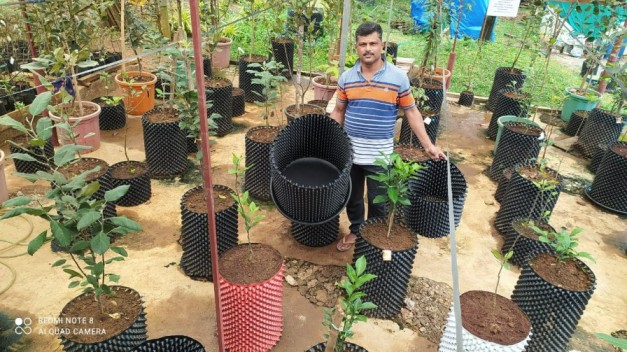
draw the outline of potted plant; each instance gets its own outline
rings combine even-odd
[[[266,56],[257,54],[256,49],[256,44],[257,16],[252,16],[250,20],[251,28],[251,37],[249,50],[247,54],[240,56],[239,63],[239,87],[245,91],[245,97],[247,102],[263,101],[263,96],[262,91],[263,87],[260,85],[252,82],[255,77],[254,71],[259,70],[260,66],[249,68],[250,65],[255,63],[260,64],[266,61]],[[258,10],[257,6],[260,4],[253,0],[248,0],[249,6],[245,8],[244,13],[247,15],[251,15]]]
[[[231,195],[237,204],[237,211],[243,220],[248,244],[241,244],[230,249],[221,255],[219,264],[220,272],[219,280],[224,314],[224,347],[232,351],[245,351],[250,349],[269,350],[277,343],[281,336],[283,327],[282,314],[283,288],[283,277],[285,270],[285,266],[282,255],[276,250],[268,245],[251,242],[251,231],[264,217],[259,208],[251,199],[247,191],[241,192],[240,178],[245,174],[245,170],[240,163],[240,158],[233,158],[233,168],[228,171],[236,177],[234,191]],[[258,333],[263,330],[263,334]]]
[[[511,300],[498,294],[498,291],[502,270],[509,267],[507,262],[513,255],[512,250],[502,255],[498,250],[494,249],[492,253],[500,263],[494,292],[476,290],[465,292],[459,297],[460,301],[463,350],[468,352],[491,351],[502,351],[521,352],[525,350],[531,336],[535,335],[527,314],[522,310]],[[440,343],[440,352],[456,352],[459,348],[456,332],[457,323],[453,309],[451,308],[444,333]]]
[[[419,164],[403,161],[397,153],[391,153],[375,160],[375,164],[381,167],[384,171],[368,177],[381,183],[381,187],[385,188],[386,192],[374,198],[374,203],[386,203],[391,207],[386,218],[372,218],[363,223],[359,230],[359,234],[356,241],[353,262],[364,254],[368,263],[367,271],[377,275],[378,280],[363,285],[363,291],[367,296],[378,308],[367,311],[367,315],[380,318],[385,318],[393,316],[399,312],[402,307],[406,289],[418,246],[418,241],[415,233],[405,226],[399,219],[395,217],[400,206],[410,206],[408,181],[416,172],[422,168]]]
[[[339,76],[338,61],[331,61],[326,64],[318,67],[323,70],[324,74],[319,76],[313,77],[312,81],[314,94],[314,99],[319,100],[331,100],[337,89],[337,81]]]
[[[83,171],[70,178],[66,177],[62,171],[75,158],[75,154],[87,147],[69,144],[56,150],[49,172],[40,171],[36,174],[19,174],[31,182],[42,181],[53,182],[53,189],[43,197],[52,205],[42,205],[41,199],[25,196],[14,197],[2,204],[9,209],[1,216],[1,220],[24,214],[38,216],[49,223],[50,229],[42,232],[28,243],[28,252],[31,256],[40,249],[43,244],[53,239],[68,250],[71,261],[60,259],[53,263],[51,267],[59,267],[70,276],[69,288],[82,288],[83,293],[69,302],[60,313],[61,322],[57,327],[65,332],[60,335],[62,345],[67,349],[83,349],[88,345],[105,350],[116,348],[132,348],[146,339],[146,322],[141,298],[137,292],[127,287],[110,285],[119,281],[120,276],[109,271],[110,265],[117,261],[123,261],[128,254],[124,248],[111,245],[111,237],[141,231],[141,225],[124,216],[106,218],[106,203],[117,201],[129,188],[124,186],[105,191],[102,199],[93,199],[102,187],[98,181],[88,182],[90,175],[99,171],[99,167]],[[38,116],[46,107],[51,95],[43,92],[35,101],[31,113]],[[38,130],[30,130],[31,134],[50,134],[51,123],[48,118],[42,118]],[[83,335],[72,331],[100,328],[103,334]],[[86,317],[88,322],[71,323],[63,317]],[[112,328],[121,323],[121,328]]]
[[[432,143],[435,144],[438,132],[440,117],[439,110],[434,110],[429,103],[431,99],[426,93],[426,89],[422,87],[418,87],[413,84],[410,88],[411,93],[414,97],[417,106],[422,116],[426,131]],[[403,114],[399,139],[399,144],[405,144],[421,148],[423,148],[419,140],[413,132],[407,119]]]
[[[127,27],[127,38],[135,55],[138,69],[137,71],[123,71],[115,76],[115,80],[125,96],[125,106],[129,114],[134,115],[141,115],[154,107],[155,95],[155,85],[157,82],[157,76],[149,72],[144,71],[142,63],[138,53],[139,48],[144,44],[147,38],[152,38],[146,33],[150,30],[140,19],[126,7],[125,17],[126,21],[123,25]]]
[[[589,187],[585,188],[584,191],[588,198],[601,207],[616,213],[623,214],[627,214],[627,202],[625,198],[625,192],[627,189],[627,183],[624,176],[624,171],[627,170],[627,142],[618,142],[612,144],[604,155],[597,169],[596,174],[592,183]]]
[[[91,101],[101,106],[101,114],[99,120],[99,125],[101,130],[114,130],[123,128],[126,124],[126,112],[123,100],[124,96],[112,96],[110,91],[111,77],[109,73],[105,71],[101,71],[99,75],[100,80],[104,83],[105,95]]]
[[[305,352],[335,352],[356,351],[366,352],[365,349],[349,342],[345,341],[353,335],[352,327],[354,323],[361,321],[367,321],[367,316],[360,314],[364,311],[377,308],[373,302],[361,301],[365,294],[359,290],[363,285],[375,279],[376,276],[365,272],[367,266],[366,257],[361,255],[355,262],[354,267],[349,264],[346,265],[346,275],[341,282],[336,284],[344,291],[345,297],[339,298],[339,304],[332,308],[325,308],[323,325],[328,329],[324,336],[327,341],[318,344],[310,348]]]
[[[207,58],[210,58],[210,65],[204,65],[204,72],[207,77],[213,76],[211,70],[213,68],[220,70],[229,67],[232,39],[224,36],[221,27],[225,19],[230,10],[231,1],[203,0],[200,7],[203,30],[208,33],[205,37],[208,39],[204,46],[207,50]]]
[[[531,104],[531,94],[525,91],[521,88],[516,88],[517,84],[515,81],[511,81],[505,88],[498,91],[490,123],[487,130],[487,134],[490,139],[496,140],[498,136],[498,119],[504,116],[513,117],[526,118],[529,112]],[[526,122],[525,120],[515,119],[502,119],[502,125],[506,122]]]
[[[410,77],[418,79],[420,85],[427,84],[434,89],[443,90],[444,86],[449,80],[451,73],[449,70],[438,67],[438,49],[441,43],[441,32],[443,17],[442,18],[443,6],[448,6],[441,0],[434,0],[428,2],[427,6],[432,14],[427,32],[426,43],[425,50],[419,67],[417,72],[410,72]],[[428,82],[422,83],[423,80]],[[436,110],[439,111],[439,106]],[[438,81],[439,83],[433,82]]]
[[[579,228],[570,231],[564,228],[557,232],[549,232],[536,228],[540,236],[540,241],[548,244],[553,248],[554,253],[539,253],[532,257],[524,267],[513,291],[512,299],[529,317],[533,329],[533,333],[529,341],[528,350],[563,350],[574,331],[578,321],[595,289],[596,281],[595,274],[578,258],[586,258],[595,261],[589,253],[577,251]]]
[[[270,151],[271,145],[280,130],[280,127],[271,126],[269,120],[275,117],[281,121],[281,115],[276,113],[276,103],[281,100],[280,90],[282,82],[287,81],[281,74],[282,64],[271,61],[260,64],[252,64],[254,77],[253,82],[263,87],[260,93],[264,98],[254,104],[263,108],[260,116],[264,122],[263,126],[254,127],[248,130],[245,136],[245,156],[246,164],[244,189],[249,191],[250,195],[257,199],[264,200],[270,200]]]

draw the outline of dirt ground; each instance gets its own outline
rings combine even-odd
[[[179,202],[185,191],[201,183],[198,171],[191,171],[183,177],[172,180],[152,180],[152,198],[148,203],[135,207],[118,207],[118,212],[140,222],[145,230],[118,240],[130,252],[127,260],[111,268],[121,276],[120,283],[138,290],[145,300],[149,338],[181,334],[190,336],[202,342],[208,351],[216,351],[216,326],[212,283],[189,279],[178,266],[182,253],[181,246],[177,243],[181,226]],[[580,194],[581,184],[590,183],[593,177],[585,168],[586,161],[551,146],[549,153],[550,163],[564,175],[574,191],[562,192],[551,219],[552,226],[583,227],[580,249],[590,252],[597,261],[589,264],[597,278],[597,288],[585,311],[569,350],[584,351],[614,351],[609,345],[599,342],[592,334],[600,332],[608,333],[627,328],[627,265],[627,228],[625,218],[599,209]],[[458,106],[450,99],[437,144],[452,157],[467,178],[468,192],[461,222],[456,233],[461,292],[475,290],[494,290],[499,263],[493,257],[489,250],[502,246],[502,239],[493,228],[493,220],[500,206],[494,199],[496,184],[486,176],[485,170],[491,164],[493,144],[484,134],[491,113]],[[290,280],[284,286],[284,329],[282,338],[273,351],[282,352],[303,351],[323,339],[322,306],[338,297],[329,283],[341,273],[340,266],[352,260],[352,252],[338,253],[333,245],[320,248],[308,248],[299,244],[290,236],[290,222],[280,215],[272,203],[261,203],[265,218],[252,234],[252,240],[272,245],[288,258]],[[437,351],[437,330],[442,328],[449,306],[452,282],[449,238],[433,239],[420,237],[418,254],[413,267],[412,290],[409,296],[413,310],[407,308],[395,321],[373,319],[356,325],[353,341],[371,351]],[[9,244],[0,244],[0,280],[0,289],[11,286],[0,298],[0,311],[13,317],[32,318],[34,331],[27,337],[23,351],[61,351],[59,341],[45,319],[55,318],[67,302],[78,294],[77,290],[67,288],[66,274],[49,266],[63,256],[45,248],[33,256],[12,256],[26,251],[22,245],[5,250]],[[235,130],[212,146],[211,160],[213,182],[234,187],[234,178],[226,173],[231,161],[231,153],[244,154],[244,134],[248,128],[263,123],[257,116],[259,108],[248,103],[245,116],[234,118]],[[21,217],[0,222],[1,239],[9,241],[26,241],[46,228],[46,223],[37,219]],[[123,160],[123,131],[101,131],[102,148],[88,155],[104,159],[111,164]],[[135,160],[144,160],[144,152],[140,116],[129,116],[129,157]],[[44,193],[48,185],[35,185],[11,175],[16,171],[9,160],[6,171],[10,193]],[[513,269],[503,273],[498,291],[507,297],[511,294],[520,271]],[[88,98],[97,96],[100,87],[97,83],[87,91]],[[340,232],[347,233],[348,221],[342,213]],[[428,319],[416,319],[416,325],[411,323],[414,316],[425,317],[428,311],[435,311]],[[245,241],[245,231],[240,220],[240,241]],[[297,277],[303,270],[310,270],[311,277]],[[13,276],[9,268],[16,270],[15,282],[11,283]],[[291,101],[292,94],[287,94],[284,101]],[[303,290],[313,279],[317,282]]]

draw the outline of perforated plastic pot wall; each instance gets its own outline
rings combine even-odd
[[[466,107],[472,106],[472,105],[474,101],[474,93],[470,91],[462,91],[460,94],[458,101],[458,104],[462,106],[468,106]]]
[[[398,53],[398,44],[394,42],[384,42],[384,48],[386,48],[386,53],[392,57],[394,61],[396,60]]]
[[[236,87],[232,87],[232,116],[235,117],[245,114],[245,93],[243,89]]]
[[[495,199],[500,203],[501,203],[503,198],[507,191],[512,174],[510,169],[506,169],[504,170],[503,171],[504,177],[499,180],[496,191],[495,192]]]
[[[182,246],[183,253],[181,258],[180,265],[185,274],[193,278],[202,278],[212,281],[212,273],[211,254],[209,248],[209,241],[208,218],[207,213],[198,213],[184,207],[188,197],[195,193],[204,192],[203,186],[197,186],[187,191],[183,196],[180,203],[182,224],[181,237],[180,241]],[[222,211],[215,213],[215,219],[219,254],[237,245],[238,239],[238,222],[237,203],[233,203],[230,207]],[[213,185],[214,190],[221,190],[233,193],[233,189],[220,185]]]
[[[344,352],[369,352],[364,348],[362,347],[349,342],[346,342],[344,346]],[[321,342],[316,345],[311,347],[304,352],[325,352],[327,342]]]
[[[157,107],[145,113],[142,117],[142,122],[146,160],[151,177],[161,178],[162,177],[172,177],[181,173],[187,168],[187,152],[186,135],[180,128],[177,121],[161,123],[154,123],[150,121],[148,117],[152,114],[162,112],[166,112],[175,114],[172,109],[168,109]]]
[[[511,67],[501,67],[496,70],[489,96],[486,106],[487,110],[494,111],[496,103],[497,95],[498,91],[505,88],[510,85],[512,81],[516,82],[514,86],[518,89],[522,87],[526,78],[526,75],[520,69],[514,68],[512,73]]]
[[[234,284],[227,281],[220,275],[220,287],[222,299],[225,348],[230,352],[262,352],[269,351],[280,339],[283,328],[282,314],[283,292],[283,279],[286,265],[283,263],[277,273],[269,279],[261,283],[253,284]]]
[[[627,215],[627,177],[624,176],[627,174],[627,158],[617,153],[617,148],[627,148],[627,143],[621,142],[614,145],[606,152],[598,168],[592,184],[586,191],[587,196],[599,205],[609,210]]]
[[[272,146],[271,142],[266,143],[253,140],[250,136],[255,131],[266,129],[270,129],[278,131],[279,127],[269,126],[258,126],[250,129],[245,136],[245,161],[246,167],[244,189],[252,196],[257,199],[264,200],[271,200],[270,189],[271,172],[270,159],[270,151]]]
[[[616,142],[622,130],[623,126],[622,119],[620,123],[617,122],[618,115],[612,114],[602,109],[594,108],[590,113],[577,142],[575,145],[586,157],[591,157],[594,150],[599,144],[605,144],[610,145]]]
[[[28,161],[13,159],[15,166],[17,172],[33,174],[39,171],[48,171],[47,160],[52,160],[54,156],[54,149],[52,139],[48,139],[45,144],[43,150],[38,147],[28,146],[23,149],[9,142],[9,149],[11,154],[18,153],[25,153],[36,159],[38,161]]]
[[[350,139],[344,130],[337,122],[322,115],[305,115],[304,117],[296,119],[283,128],[272,144],[270,157],[271,167],[273,200],[281,212],[293,221],[312,224],[327,221],[336,215],[342,210],[350,192],[350,172],[353,157]],[[333,175],[333,180],[324,185],[306,186],[293,181],[296,176],[306,178],[308,175],[288,175],[284,173],[293,162],[305,159],[309,158],[321,161],[336,169],[337,176]],[[305,170],[301,168],[300,172],[315,173],[317,170]]]
[[[527,315],[531,322],[533,330],[533,334],[526,349],[529,352],[564,351],[588,302],[594,291],[596,284],[595,274],[582,262],[577,260],[583,272],[587,274],[591,283],[587,291],[579,292],[562,289],[546,281],[537,274],[529,264],[525,265],[514,288],[512,299]]]
[[[130,187],[125,195],[116,201],[116,204],[122,206],[134,206],[142,204],[148,201],[151,196],[151,182],[149,173],[147,172],[139,172],[131,178],[127,179],[119,179],[111,176],[112,189],[123,185],[129,185]],[[141,166],[147,169],[147,165],[145,163],[137,161],[123,161],[115,164],[110,167],[110,173],[119,168],[134,168],[136,169]]]
[[[407,119],[404,115],[402,119],[400,134],[399,139],[399,144],[410,144],[417,147],[422,147],[422,146],[416,135],[413,132]],[[429,123],[424,125],[428,136],[433,144],[437,143],[436,142],[440,119],[439,113],[433,116],[429,116],[430,120]]]
[[[339,232],[339,215],[331,219],[331,220],[321,224],[313,225],[301,224],[296,222],[292,222],[291,227],[291,232],[296,241],[306,246],[313,247],[321,247],[329,245],[337,240]]]
[[[64,352],[123,352],[128,351],[140,345],[147,340],[146,314],[144,310],[144,305],[140,295],[134,290],[130,288],[121,286],[112,286],[111,289],[115,292],[127,291],[133,294],[141,304],[141,309],[139,314],[135,321],[126,329],[117,335],[107,340],[98,343],[90,344],[81,343],[69,340],[63,335],[59,335]],[[70,303],[89,299],[93,300],[93,296],[89,297],[84,293],[75,298],[66,305],[60,314],[62,319],[66,316],[65,311]]]
[[[532,239],[520,234],[515,230],[514,225],[516,223],[521,223],[528,220],[519,218],[512,221],[511,225],[509,227],[504,233],[505,240],[500,253],[506,253],[511,250],[513,254],[509,261],[511,263],[520,267],[526,265],[529,260],[531,255],[542,252],[549,253],[553,251],[552,247],[548,244]],[[544,225],[549,227],[551,232],[555,232],[554,228],[548,225]]]
[[[194,153],[198,152],[198,144],[195,138],[189,136],[189,132],[187,131],[183,131],[186,136],[185,140],[186,144],[186,149],[187,153]]]
[[[365,272],[376,275],[378,278],[363,285],[361,290],[366,294],[364,300],[369,301],[377,305],[377,308],[365,311],[362,313],[368,316],[378,318],[389,318],[399,313],[404,304],[404,300],[409,279],[418,247],[418,242],[417,237],[414,247],[404,250],[392,251],[392,257],[390,261],[384,261],[382,256],[383,250],[367,242],[362,236],[358,234],[354,249],[353,263],[363,255],[366,257],[367,265]],[[385,223],[385,219],[381,218],[372,218],[365,221],[360,228],[360,231],[369,224],[378,223]],[[384,232],[380,235],[385,236]]]
[[[213,78],[208,81],[213,82],[219,81],[222,86],[217,88],[207,87],[206,96],[207,101],[212,101],[211,107],[207,108],[207,116],[209,117],[216,112],[221,117],[214,119],[218,127],[216,133],[216,135],[220,137],[225,135],[232,131],[233,127],[232,120],[232,111],[233,97],[232,93],[233,85],[228,79],[218,78]]]
[[[587,121],[588,111],[581,110],[577,110],[572,113],[570,119],[566,125],[562,130],[566,134],[570,136],[576,136],[580,135],[581,131],[582,131],[586,121]]]
[[[503,178],[503,170],[532,159],[537,158],[540,151],[541,145],[542,130],[536,127],[522,123],[516,122],[509,122],[504,125],[503,132],[491,166],[489,170],[489,175],[492,180],[499,181]],[[511,128],[522,128],[526,131],[529,131],[529,134],[521,133]]]
[[[266,99],[263,96],[263,85],[259,84],[253,84],[251,80],[255,79],[255,74],[247,71],[252,70],[259,71],[261,68],[250,68],[248,67],[251,62],[249,63],[248,59],[248,54],[239,58],[239,87],[245,91],[245,101],[248,102],[263,101]],[[265,57],[258,55],[252,55],[253,61],[261,63],[265,61]]]
[[[588,166],[588,168],[592,173],[596,173],[597,170],[605,154],[608,150],[609,149],[608,145],[604,144],[599,144],[594,150],[592,154],[592,157]]]
[[[156,339],[148,340],[131,351],[134,352],[174,352],[172,351],[181,352],[205,352],[204,346],[199,342],[194,339],[187,336],[177,335],[172,336],[166,336]]]
[[[424,92],[428,99],[425,104],[433,111],[439,114],[441,109],[442,104],[444,99],[444,94],[442,88],[442,84],[440,80],[426,78],[422,80]],[[425,88],[425,84],[430,85]],[[435,88],[431,88],[432,85]]]
[[[462,326],[463,352],[483,352],[487,351],[502,352],[523,352],[532,334],[531,332],[524,340],[512,345],[501,345],[481,338],[476,336],[467,330]],[[457,344],[456,321],[453,306],[451,305],[444,332],[444,333],[440,341],[438,352],[457,352]]]
[[[404,216],[407,226],[413,231],[423,236],[433,238],[446,236],[450,233],[448,209],[447,176],[447,162],[440,160],[429,160],[423,164],[427,167],[418,171],[413,179],[409,179],[409,197],[411,205],[404,208]],[[459,225],[465,201],[467,190],[467,184],[462,172],[451,162],[451,177],[455,226]]]
[[[124,104],[124,101],[120,101],[117,105],[101,105],[101,111],[99,119],[99,126],[100,130],[114,130],[123,128],[126,124],[126,112]],[[103,100],[100,97],[91,101],[97,104]]]
[[[273,56],[276,62],[283,64],[284,71],[280,74],[289,80],[292,76],[293,69],[294,67],[293,63],[294,53],[294,43],[292,39],[286,38],[276,38],[271,41],[272,51]]]
[[[213,76],[212,75],[211,57],[203,57],[203,68],[204,76],[209,77]]]
[[[502,89],[497,92],[496,104],[488,127],[487,134],[490,139],[494,140],[497,138],[498,128],[497,119],[502,116],[511,116],[524,117],[527,113],[527,106],[524,101],[525,97],[511,97],[505,94],[513,92],[511,89]]]
[[[503,234],[510,230],[511,223],[514,219],[523,217],[535,220],[541,219],[545,211],[551,212],[553,209],[559,197],[563,184],[563,178],[552,169],[547,168],[547,171],[557,177],[559,183],[554,189],[542,191],[534,185],[532,181],[520,175],[518,171],[520,167],[534,164],[521,164],[515,168],[507,190],[501,203],[501,207],[497,214],[494,222],[497,229]]]

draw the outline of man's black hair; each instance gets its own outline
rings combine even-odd
[[[382,36],[383,32],[382,28],[378,23],[372,22],[365,22],[361,24],[360,24],[358,28],[356,29],[355,34],[355,38],[356,42],[358,41],[358,37],[363,36],[367,36],[375,32],[377,32],[380,40],[382,40]]]

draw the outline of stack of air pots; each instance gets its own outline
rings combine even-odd
[[[146,160],[151,177],[156,178],[165,178],[174,176],[183,173],[187,167],[187,149],[186,134],[179,126],[178,110],[159,106],[148,111],[142,115],[142,122]]]
[[[423,236],[433,238],[446,236],[450,233],[449,224],[447,185],[447,161],[441,160],[430,160],[424,163],[425,168],[421,169],[409,181],[409,197],[411,204],[404,209],[405,220],[407,225],[410,229]],[[451,181],[455,224],[456,228],[460,221],[467,191],[467,183],[462,173],[454,164],[450,162]]]
[[[339,223],[337,217],[347,203],[351,188],[350,175],[353,155],[349,137],[339,124],[323,115],[306,115],[301,118],[296,119],[283,128],[272,144],[270,157],[271,167],[271,195],[279,211],[294,223],[293,228],[297,232],[299,243],[320,246],[332,243],[337,237],[339,230]],[[309,225],[317,228],[306,229]],[[311,238],[304,238],[303,233]]]
[[[490,178],[496,181],[500,181],[504,177],[503,172],[505,169],[526,161],[537,158],[541,148],[541,144],[545,137],[542,129],[530,124],[519,122],[509,122],[504,124],[503,132],[491,166],[489,170],[489,174]]]
[[[220,137],[229,133],[233,128],[232,120],[233,102],[233,85],[228,79],[222,78],[210,78],[205,81],[206,91],[206,98],[208,102],[207,116],[210,118],[214,114],[220,115],[215,120],[217,126],[216,135]]]

